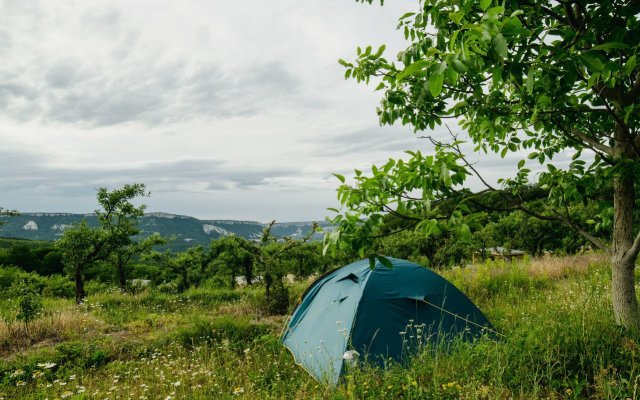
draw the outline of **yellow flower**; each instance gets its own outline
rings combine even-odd
[[[239,395],[243,393],[244,393],[244,388],[240,387],[236,387],[235,389],[234,387],[233,394],[235,395]]]

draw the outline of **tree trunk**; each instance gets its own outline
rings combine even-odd
[[[76,299],[76,303],[77,305],[81,304],[86,296],[86,294],[84,288],[84,282],[83,278],[82,269],[79,267],[77,267],[75,273],[75,283]]]
[[[632,330],[640,331],[640,313],[635,288],[635,263],[638,255],[628,254],[633,244],[633,214],[635,202],[634,185],[634,177],[631,168],[623,168],[614,179],[614,217],[611,260],[612,266],[612,301],[616,322],[621,325]]]
[[[127,285],[127,276],[124,263],[123,264],[119,258],[117,261],[117,269],[120,289],[123,291],[126,291]]]
[[[251,262],[246,262],[244,266],[244,271],[246,282],[248,286],[252,285],[253,276],[252,271],[253,273],[253,266]]]

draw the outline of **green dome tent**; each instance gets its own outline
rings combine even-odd
[[[298,363],[320,382],[337,385],[344,368],[344,362],[352,359],[355,351],[368,361],[380,363],[389,358],[400,362],[409,348],[420,343],[435,342],[450,337],[459,336],[468,340],[479,336],[486,330],[492,331],[492,326],[477,307],[461,292],[448,281],[426,268],[404,260],[389,258],[394,267],[390,268],[378,262],[372,270],[368,260],[359,261],[330,272],[319,278],[307,289],[293,313],[282,336],[282,342],[292,353]]]

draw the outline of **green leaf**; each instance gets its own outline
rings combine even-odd
[[[502,82],[502,70],[500,66],[497,66],[492,69],[492,79],[493,85],[500,85]]]
[[[429,90],[431,94],[434,98],[438,97],[442,91],[444,77],[445,76],[441,73],[437,74],[432,74],[429,78]]]
[[[527,84],[527,91],[529,95],[533,95],[534,81],[534,75],[535,71],[533,65],[531,65],[528,72],[526,86]]]
[[[371,255],[368,257],[370,269],[374,270],[376,262],[376,257],[373,255]]]
[[[412,75],[422,70],[428,66],[430,62],[426,60],[418,60],[408,66],[402,71],[396,75],[397,81],[400,81],[407,77]]]
[[[637,64],[636,54],[635,56],[635,54],[629,58],[624,67],[624,71],[626,75],[631,75]]]
[[[517,167],[518,169],[522,169],[522,168],[525,164],[525,160],[523,159],[524,160],[520,160]]]
[[[490,5],[491,7],[492,0],[480,0],[480,9],[481,7],[482,11],[486,11],[489,7]]]
[[[496,54],[503,59],[507,58],[508,52],[507,43],[505,38],[502,34],[498,33],[495,37],[493,43]]]
[[[448,15],[450,20],[454,22],[455,24],[460,25],[460,23],[463,17],[464,17],[464,13],[460,11],[456,12],[453,12]]]
[[[609,42],[599,45],[597,45],[591,48],[591,50],[606,50],[604,51],[615,49],[625,49],[629,47],[627,44],[620,42]]]
[[[472,237],[471,231],[468,225],[463,223],[460,227],[459,232],[460,239],[464,241],[470,241]]]
[[[446,187],[450,187],[452,186],[452,182],[449,170],[446,165],[442,165],[441,174],[441,178]]]
[[[335,173],[331,174],[333,175],[337,178],[343,183],[345,183],[345,177],[342,175]]]
[[[595,52],[591,51],[584,53],[579,56],[583,63],[587,68],[591,72],[600,72],[604,69],[604,65],[600,58],[599,54]]]
[[[463,62],[456,58],[452,60],[452,65],[455,71],[459,73],[463,73],[467,71],[467,67],[466,66]]]
[[[380,46],[378,50],[375,54],[375,56],[376,58],[382,55],[382,54],[386,48],[386,44],[385,46],[384,44]]]
[[[389,268],[393,268],[393,265],[391,261],[387,258],[383,256],[379,255],[378,254],[377,258],[385,267]]]

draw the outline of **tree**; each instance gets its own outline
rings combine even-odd
[[[132,237],[139,233],[138,224],[138,218],[143,216],[146,205],[135,206],[132,202],[134,198],[149,196],[144,184],[126,184],[122,188],[109,191],[105,188],[98,189],[97,196],[98,203],[102,206],[102,210],[96,210],[95,212],[101,227],[107,234],[109,253],[108,261],[115,267],[118,277],[120,288],[125,290],[129,273],[129,262],[133,256],[158,244],[162,244],[162,239],[157,235],[144,242],[135,242]]]
[[[86,268],[93,263],[107,259],[113,254],[121,253],[121,261],[126,259],[126,252],[130,251],[127,247],[133,245],[132,237],[138,233],[137,218],[143,215],[145,205],[136,206],[131,202],[134,198],[148,195],[143,184],[134,184],[132,185],[125,185],[120,189],[109,191],[105,188],[98,189],[97,199],[103,210],[94,211],[99,221],[100,227],[90,227],[85,220],[78,224],[65,230],[56,244],[61,253],[63,262],[74,278],[76,291],[76,303],[80,304],[85,297],[84,284],[84,276]],[[117,271],[121,280],[123,275],[126,283],[126,270]],[[120,262],[117,266],[125,268],[127,262]]]
[[[68,273],[74,278],[76,297],[76,304],[81,304],[86,296],[84,288],[84,274],[87,267],[96,261],[104,259],[108,255],[107,246],[108,241],[104,230],[97,228],[90,227],[84,219],[82,222],[65,230],[62,236],[56,243],[57,246],[61,253],[64,265],[68,269]]]
[[[293,250],[309,241],[313,235],[318,229],[318,225],[314,222],[312,228],[307,235],[300,239],[293,239],[286,237],[280,241],[272,234],[272,229],[275,223],[274,219],[263,229],[263,233],[260,241],[256,247],[256,262],[258,267],[262,274],[265,286],[265,297],[268,312],[272,314],[285,314],[289,305],[288,291],[282,281],[285,271],[281,268],[282,258]]]
[[[8,217],[21,215],[15,210],[9,210],[5,209],[2,207],[0,207],[0,217]],[[0,218],[0,227],[5,224],[6,224],[6,221],[5,220]]]
[[[418,3],[417,9],[400,17],[399,26],[409,43],[396,62],[384,58],[384,47],[359,49],[355,62],[340,61],[346,68],[346,77],[366,82],[374,79],[384,94],[378,112],[380,124],[408,124],[417,132],[430,131],[448,119],[458,122],[476,152],[496,154],[504,158],[508,153],[531,153],[519,162],[515,174],[500,181],[506,191],[500,191],[479,174],[454,133],[449,141],[426,134],[434,146],[434,153],[409,152],[408,160],[393,160],[373,169],[370,177],[357,170],[353,186],[343,182],[337,194],[344,208],[334,219],[340,230],[327,238],[329,242],[365,250],[384,213],[394,213],[413,222],[414,229],[432,233],[446,228],[468,237],[468,224],[479,211],[496,211],[477,199],[477,194],[465,187],[470,176],[475,176],[486,188],[482,191],[503,193],[505,207],[498,211],[519,210],[538,219],[561,222],[610,255],[612,274],[612,303],[617,323],[634,330],[640,330],[640,312],[634,284],[635,265],[640,249],[636,200],[640,173],[640,69],[636,61],[640,40],[640,2],[571,0],[554,2],[536,0],[499,2],[491,0],[468,1],[436,0]],[[549,212],[541,214],[527,208],[519,196],[533,172],[526,166],[536,160],[547,169],[536,176],[548,195]],[[599,211],[588,221],[579,220],[571,213],[571,205],[580,202]],[[598,230],[611,228],[611,235],[604,241],[593,234]],[[573,155],[568,165],[556,163],[559,154]],[[443,198],[455,200],[455,208],[444,208]]]
[[[235,278],[238,273],[242,273],[244,275],[247,285],[251,285],[254,277],[254,267],[257,250],[254,244],[246,239],[235,235],[228,235],[211,242],[210,249],[210,259],[215,270],[229,275],[230,283],[231,288],[235,285]]]

